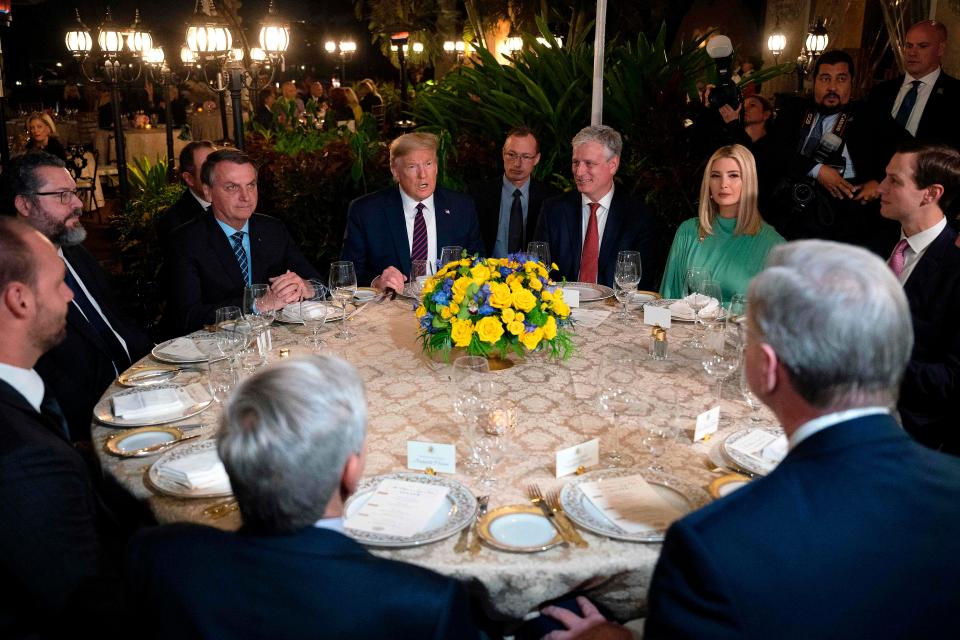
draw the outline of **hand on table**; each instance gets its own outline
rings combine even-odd
[[[390,288],[399,293],[403,293],[405,277],[399,270],[392,266],[386,268],[380,276],[373,281],[373,286],[381,290]]]
[[[613,640],[629,640],[633,637],[629,631],[618,625],[608,622],[592,603],[586,597],[578,596],[577,601],[583,616],[579,616],[575,613],[562,607],[548,606],[541,610],[542,614],[555,619],[564,625],[567,629],[554,631],[544,636],[542,640],[573,640],[577,638],[584,640],[588,638],[601,638]]]
[[[825,164],[821,166],[816,179],[833,197],[840,199],[853,198],[858,188],[846,181],[838,171],[832,167]]]
[[[297,302],[312,292],[313,288],[295,273],[288,270],[286,273],[269,279],[270,285],[270,293],[285,304]]]

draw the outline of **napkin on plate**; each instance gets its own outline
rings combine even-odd
[[[319,318],[328,313],[328,306],[326,303],[317,301],[309,301],[302,306],[310,319]],[[301,321],[301,303],[297,302],[288,305],[283,308],[282,315],[283,319],[292,322],[297,322]]]
[[[156,353],[162,356],[187,360],[203,360],[209,356],[199,349],[193,339],[186,337],[181,337],[173,340]]]
[[[707,303],[699,312],[699,318],[712,318],[717,316],[720,308],[718,299],[704,296],[701,294],[692,294],[684,298],[676,301],[669,306],[670,311],[674,317],[691,320],[695,318],[693,309],[690,305],[690,301],[694,300],[694,297],[701,301],[706,299]]]
[[[111,398],[113,413],[117,418],[128,420],[150,419],[155,417],[173,414],[183,410],[187,405],[176,388],[160,388],[158,389],[149,389],[116,395]]]
[[[200,490],[220,492],[228,492],[232,491],[226,471],[215,449],[210,449],[172,460],[157,468],[157,476],[171,481],[190,490]]]
[[[786,455],[788,447],[788,442],[786,436],[769,433],[761,430],[756,430],[732,443],[725,443],[726,446],[755,460],[759,466],[769,473]]]

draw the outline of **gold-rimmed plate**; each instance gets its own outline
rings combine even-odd
[[[593,302],[603,300],[614,296],[614,292],[612,288],[599,284],[573,281],[564,283],[561,285],[563,289],[576,289],[579,293],[579,303]]]
[[[477,522],[477,533],[488,546],[503,551],[518,553],[531,553],[544,551],[560,544],[564,541],[553,524],[537,506],[526,504],[503,506],[490,511]]]
[[[731,473],[715,479],[709,485],[708,490],[711,496],[716,499],[724,497],[745,486],[751,482],[751,478],[738,473]]]
[[[150,386],[167,383],[180,375],[181,369],[175,366],[165,365],[148,365],[131,368],[122,373],[118,378],[118,383],[123,386],[132,387]]]
[[[174,384],[160,385],[150,388],[155,389],[171,388],[176,390],[182,401],[182,407],[168,413],[135,419],[125,419],[114,416],[112,398],[116,396],[139,393],[146,390],[133,388],[122,391],[103,398],[95,405],[93,413],[94,417],[98,422],[112,427],[125,428],[160,425],[179,421],[196,415],[205,410],[212,404],[213,400],[205,386],[197,382],[184,386]]]
[[[163,450],[143,451],[143,449],[157,445],[178,442],[183,436],[182,430],[176,427],[143,427],[115,434],[109,437],[105,443],[104,447],[107,452],[116,456],[128,458],[133,457],[144,457],[161,453]]]
[[[358,287],[353,297],[354,304],[363,304],[374,300],[381,292],[372,287]]]

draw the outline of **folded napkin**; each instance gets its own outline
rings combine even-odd
[[[162,356],[187,360],[201,360],[207,358],[208,355],[199,349],[193,339],[186,337],[181,337],[173,340],[156,353]]]
[[[773,434],[760,430],[754,430],[747,435],[732,443],[724,443],[727,447],[751,458],[766,472],[770,471],[787,455],[788,443],[786,436]]]
[[[118,418],[128,420],[150,419],[177,413],[183,410],[187,405],[176,388],[160,388],[158,389],[148,389],[116,395],[111,398],[113,413]]]
[[[157,475],[188,489],[221,492],[232,492],[230,482],[224,467],[215,449],[209,449],[195,454],[175,459],[164,464],[157,469]]]
[[[684,298],[676,301],[669,306],[672,315],[677,318],[690,320],[694,319],[694,311],[689,302],[696,300],[701,301],[707,300],[706,304],[699,312],[699,318],[712,318],[717,316],[720,309],[719,302],[717,299],[699,294],[692,294]]]
[[[302,305],[307,315],[308,319],[317,319],[329,314],[329,305],[323,302],[315,301],[310,301]],[[284,307],[281,313],[282,319],[291,322],[301,322],[301,303],[293,303]]]

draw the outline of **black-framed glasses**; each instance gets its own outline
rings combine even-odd
[[[24,195],[47,196],[59,196],[61,205],[66,205],[71,201],[71,197],[75,197],[79,199],[79,195],[80,191],[77,189],[72,190],[45,192],[35,192]]]
[[[524,154],[518,154],[514,152],[510,151],[503,154],[504,156],[509,162],[514,163],[519,160],[525,163],[532,162],[536,157],[536,155]]]

